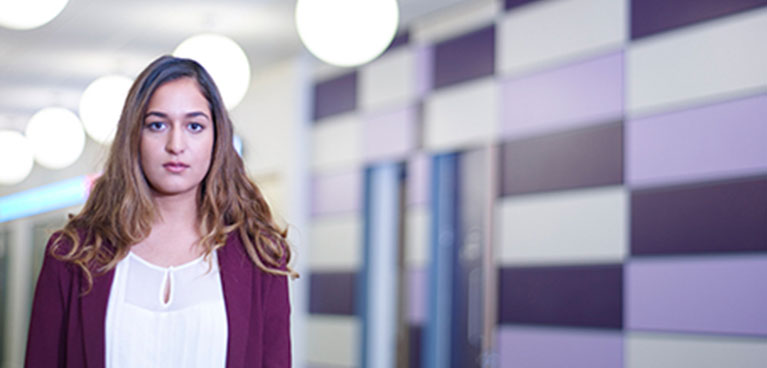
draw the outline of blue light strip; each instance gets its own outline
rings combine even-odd
[[[451,318],[453,308],[452,304],[453,255],[456,244],[457,188],[457,174],[458,156],[454,153],[449,153],[436,156],[432,158],[431,206],[432,210],[428,290],[429,296],[427,318],[425,329],[425,345],[423,349],[424,368],[442,368],[454,366],[450,363],[451,351],[452,323]]]
[[[398,303],[397,274],[400,205],[399,200],[399,190],[404,168],[403,164],[391,163],[381,163],[365,169],[365,206],[364,210],[365,222],[364,264],[361,270],[365,301],[362,316],[363,335],[362,358],[361,367],[372,368],[386,368],[396,366],[397,326],[397,307]]]
[[[84,203],[88,195],[90,186],[94,177],[93,175],[84,175],[70,179],[1,197],[0,198],[0,223],[81,204]]]

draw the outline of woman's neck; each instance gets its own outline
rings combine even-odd
[[[155,195],[154,200],[158,216],[149,235],[142,241],[132,246],[131,250],[146,260],[161,266],[171,266],[185,263],[198,257],[202,252],[199,243],[200,236],[198,222],[198,207],[196,193],[192,192],[192,195],[182,194],[171,196]]]
[[[197,229],[198,221],[198,209],[197,194],[194,190],[189,192],[175,195],[154,195],[154,201],[158,216],[153,228],[158,227],[163,228],[167,227],[173,229]]]

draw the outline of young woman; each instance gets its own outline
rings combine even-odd
[[[127,98],[103,174],[95,183],[83,209],[49,240],[33,303],[26,358],[26,367],[283,367],[291,366],[287,277],[298,277],[288,265],[292,255],[283,231],[274,222],[268,206],[256,185],[247,178],[241,159],[233,148],[231,123],[219,93],[209,74],[196,61],[164,56],[151,63],[136,79]]]

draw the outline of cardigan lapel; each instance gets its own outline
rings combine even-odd
[[[83,328],[83,342],[86,358],[85,360],[88,368],[103,368],[105,365],[105,322],[107,306],[115,270],[113,269],[105,274],[94,277],[92,290],[80,298],[80,318]]]
[[[247,342],[249,332],[252,297],[253,293],[252,288],[252,262],[246,253],[240,239],[239,235],[230,234],[225,245],[218,250],[218,256],[225,304],[227,312],[228,330],[228,335],[226,365],[229,368],[245,366],[245,361]]]

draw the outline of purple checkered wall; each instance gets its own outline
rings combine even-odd
[[[714,1],[508,0],[465,14],[470,21],[458,22],[460,11],[418,23],[398,38],[398,44],[369,65],[317,81],[314,89],[312,251],[336,255],[335,260],[311,263],[310,319],[321,320],[310,340],[337,326],[351,337],[360,332],[354,309],[356,274],[361,266],[362,178],[365,165],[384,160],[408,162],[406,233],[412,362],[418,362],[425,311],[429,210],[429,155],[495,145],[499,148],[493,234],[498,278],[495,350],[499,367],[695,367],[702,366],[763,367],[767,359],[767,65],[767,2],[762,0]],[[357,365],[358,345],[329,356],[308,357],[311,362],[325,366]]]

